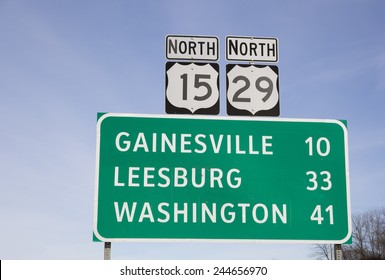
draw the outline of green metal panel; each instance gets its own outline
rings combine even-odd
[[[100,241],[175,240],[217,240],[312,242],[344,243],[351,236],[347,133],[346,125],[337,120],[315,120],[297,119],[197,117],[115,114],[100,115],[97,125],[97,145],[94,232]]]

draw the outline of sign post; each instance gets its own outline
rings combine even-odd
[[[111,242],[104,242],[104,260],[111,260]]]
[[[208,117],[195,117],[116,114],[105,114],[100,116],[97,125],[96,189],[95,195],[94,231],[96,237],[104,242],[125,241],[185,240],[208,241],[252,241],[318,242],[342,244],[351,236],[347,140],[347,130],[345,125],[338,120],[264,119]]]

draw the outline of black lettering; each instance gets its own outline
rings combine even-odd
[[[172,49],[175,55],[177,52],[177,41],[176,39],[174,45],[173,42],[170,38],[168,41],[169,50],[168,51],[170,54]]]
[[[248,51],[248,47],[246,43],[243,42],[241,43],[239,49],[240,47],[240,52],[242,55],[246,55]]]
[[[267,44],[263,43],[259,43],[259,44],[261,48],[260,47],[261,51],[260,54],[262,56],[264,56],[264,46]]]
[[[272,56],[274,57],[276,56],[275,52],[276,52],[275,44],[271,44],[271,47],[270,44],[267,44],[267,54],[269,57],[271,52],[272,52]]]
[[[233,41],[230,38],[229,43],[229,53],[231,56],[233,51],[236,54],[234,55],[238,55],[238,42],[237,40]]]
[[[251,42],[250,45],[250,55],[258,56],[257,55],[257,50],[256,52],[257,48],[257,44],[253,42]]]
[[[198,42],[199,47],[200,51],[200,55],[203,55],[203,46],[205,42]]]
[[[211,49],[213,55],[215,55],[215,44],[216,46],[215,42],[212,42],[212,46],[211,47],[209,41],[207,44],[207,54],[209,55]]]
[[[179,51],[181,54],[185,54],[187,50],[187,46],[186,42],[182,41],[181,43],[180,41],[179,47]]]
[[[190,41],[189,44],[189,53],[191,56],[192,52],[195,56],[196,54],[196,49],[195,51],[196,45],[197,44],[193,41]]]

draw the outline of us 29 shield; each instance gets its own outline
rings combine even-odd
[[[227,74],[227,111],[228,115],[241,115],[264,116],[279,116],[280,112],[279,101],[278,70],[278,66],[268,65],[242,65],[230,64],[226,66]]]

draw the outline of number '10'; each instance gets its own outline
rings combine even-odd
[[[315,142],[316,150],[319,156],[327,156],[330,152],[330,144],[329,140],[325,137],[319,137]],[[306,145],[307,143],[309,147],[309,156],[313,156],[313,150],[314,146],[313,141],[313,137],[310,137],[305,140]]]

